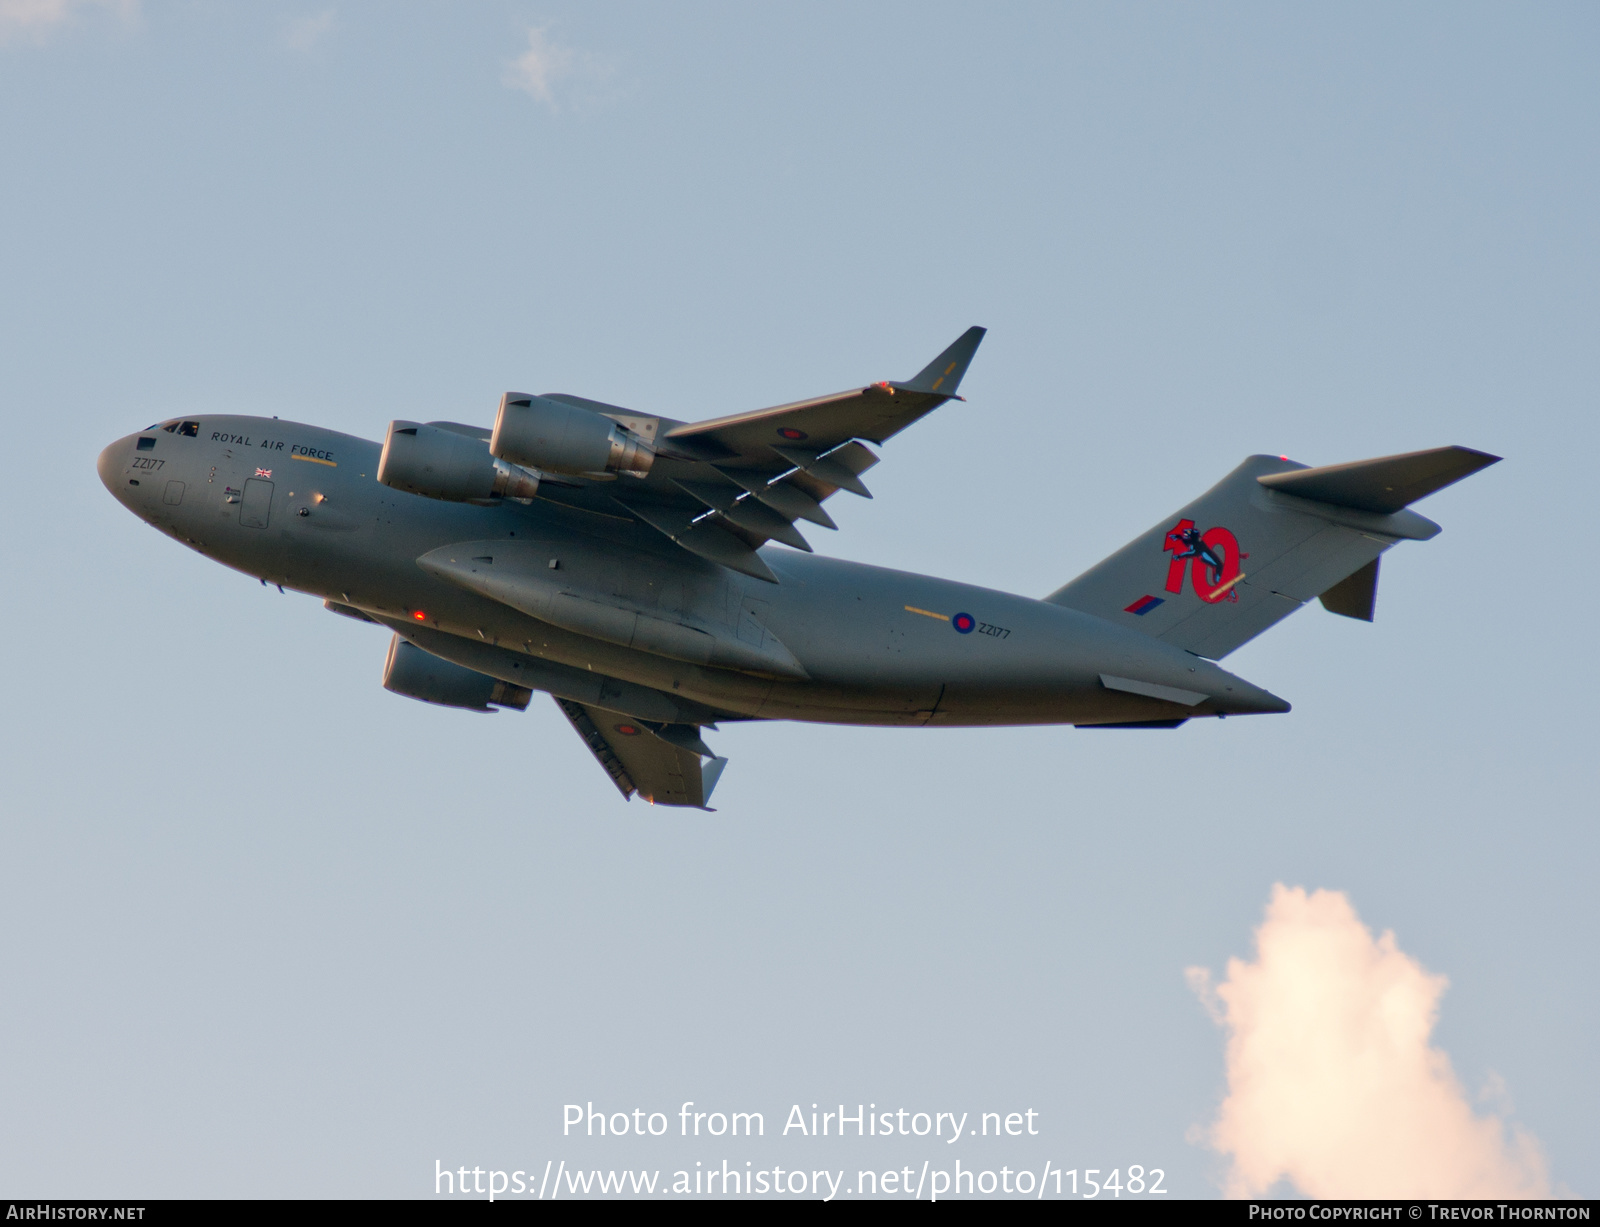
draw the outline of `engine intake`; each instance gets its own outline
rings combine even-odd
[[[538,490],[540,474],[492,455],[483,440],[433,426],[399,420],[391,422],[377,470],[377,481],[389,487],[445,501],[488,502],[501,498],[532,499]]]
[[[648,473],[656,456],[650,444],[611,419],[585,408],[522,393],[506,392],[498,411],[489,450],[495,456],[506,461],[569,474],[609,472]]]
[[[396,634],[390,644],[383,674],[383,687],[391,692],[433,704],[478,711],[490,711],[493,706],[525,711],[533,695],[530,689],[502,681],[430,654]]]

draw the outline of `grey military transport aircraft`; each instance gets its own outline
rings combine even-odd
[[[319,595],[329,611],[392,630],[382,684],[402,696],[469,710],[526,709],[534,690],[549,692],[625,799],[636,792],[656,804],[705,807],[725,764],[702,739],[720,721],[767,719],[906,727],[1073,723],[1080,728],[1171,729],[1197,717],[1287,712],[1290,704],[1219,667],[1218,660],[1314,598],[1341,616],[1372,620],[1380,554],[1401,540],[1428,540],[1441,530],[1407,505],[1499,459],[1459,446],[1313,468],[1276,456],[1252,455],[1201,497],[1042,600],[812,554],[796,522],[836,527],[824,505],[838,490],[870,498],[862,477],[879,459],[871,450],[953,398],[985,332],[974,326],[914,377],[692,424],[565,394],[504,394],[492,429],[450,422],[391,421],[384,444],[270,417],[203,416],[165,421],[109,445],[98,458],[99,477],[126,509],[199,552],[268,583]]]

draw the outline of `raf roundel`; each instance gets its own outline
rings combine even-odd
[[[778,429],[776,433],[781,437],[787,440],[794,441],[802,441],[808,438],[807,432],[793,427],[784,427]]]
[[[638,727],[630,723],[621,723],[614,726],[615,731],[625,736],[637,736],[640,731]]]
[[[953,626],[958,633],[969,634],[975,629],[976,621],[970,613],[961,612],[954,615],[951,620]]]

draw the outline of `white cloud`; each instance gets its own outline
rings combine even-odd
[[[305,54],[310,53],[332,33],[336,24],[336,14],[332,8],[318,13],[299,18],[289,23],[284,32],[284,43],[292,50]]]
[[[520,89],[548,105],[554,105],[553,87],[558,80],[570,74],[576,59],[575,52],[550,40],[542,27],[533,27],[528,30],[528,48],[510,65],[505,82],[513,88]]]
[[[557,109],[557,85],[580,83],[592,84],[604,81],[612,75],[612,66],[602,59],[560,44],[551,39],[544,27],[530,27],[527,33],[528,48],[509,65],[504,80],[507,86],[524,92],[553,109]]]
[[[114,13],[126,21],[137,19],[140,0],[0,0],[0,43],[19,36],[41,40],[54,30],[70,22],[81,13],[92,10]]]
[[[1261,1196],[1283,1179],[1308,1197],[1548,1197],[1548,1170],[1536,1138],[1495,1114],[1476,1115],[1444,1052],[1429,1043],[1446,982],[1400,950],[1391,931],[1374,940],[1342,891],[1290,889],[1276,884],[1256,938],[1256,961],[1229,960],[1226,979],[1213,987],[1208,970],[1190,967],[1185,975],[1215,1020],[1227,1030],[1227,1095],[1203,1138],[1230,1159],[1225,1192],[1234,1197]],[[1505,1103],[1503,1084],[1497,1083],[1488,1097]]]

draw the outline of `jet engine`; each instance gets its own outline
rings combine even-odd
[[[585,408],[527,394],[508,392],[503,396],[495,422],[489,451],[504,461],[570,474],[609,472],[647,473],[656,458],[650,443],[605,416]]]
[[[383,677],[383,687],[394,693],[434,704],[487,712],[494,706],[526,710],[533,691],[472,670],[428,653],[395,634],[389,647]]]
[[[533,499],[540,481],[540,474],[491,455],[483,440],[434,426],[405,421],[392,421],[390,425],[376,474],[378,482],[394,488],[441,500],[464,502],[488,502],[500,498]]]

